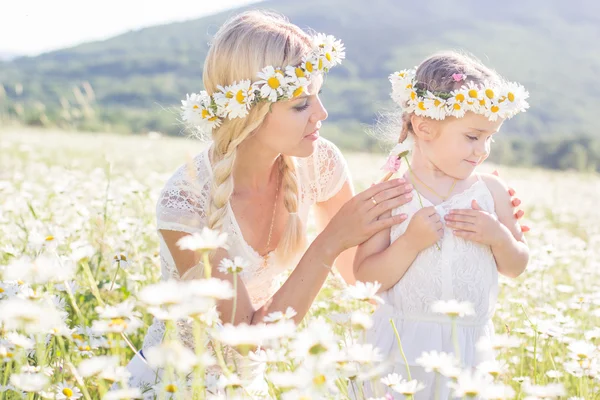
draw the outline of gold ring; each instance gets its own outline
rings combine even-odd
[[[374,205],[376,206],[378,204],[376,200],[375,201],[374,197],[372,197],[370,198]]]

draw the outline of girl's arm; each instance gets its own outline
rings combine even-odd
[[[390,229],[383,230],[358,247],[354,263],[354,273],[357,281],[370,282],[378,281],[381,285],[380,292],[388,290],[400,280],[412,264],[419,252],[432,245],[443,236],[443,225],[434,207],[426,207],[414,214],[404,234],[400,236],[397,240],[390,244]],[[401,214],[404,219],[407,215]]]
[[[454,234],[465,239],[485,244],[490,245],[496,261],[498,270],[501,274],[510,277],[517,277],[525,270],[529,257],[529,250],[524,235],[514,214],[514,210],[509,193],[507,185],[493,174],[480,174],[493,196],[497,218],[482,210],[474,199],[471,210],[452,210],[446,217],[447,226],[455,230]]]
[[[347,201],[353,197],[353,187],[347,180],[343,185],[339,192],[326,201],[322,202],[316,204],[315,210],[318,233],[323,230],[339,210]],[[401,185],[383,192],[374,197],[378,203],[380,207],[397,207],[404,204],[409,201],[408,195],[411,189]],[[340,274],[347,284],[352,285],[356,282],[353,265],[357,248],[352,247],[341,253],[337,259],[335,265]],[[389,212],[381,217],[391,217],[391,213]],[[381,231],[373,236],[375,237],[381,235]],[[402,217],[398,217],[400,222],[404,220]],[[389,229],[386,229],[387,233],[389,237]],[[398,181],[403,183],[403,180]]]

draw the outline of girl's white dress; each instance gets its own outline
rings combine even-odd
[[[161,274],[163,280],[180,278],[171,254],[159,230],[169,230],[190,233],[200,232],[206,224],[206,213],[209,203],[209,195],[213,177],[207,147],[188,164],[181,166],[168,181],[159,196],[156,210],[158,231],[160,243]],[[298,213],[305,226],[311,206],[317,203],[326,201],[338,192],[349,177],[346,163],[338,148],[327,140],[320,138],[314,153],[306,158],[295,158],[299,188],[299,204]],[[240,276],[247,289],[252,303],[255,309],[261,307],[279,288],[295,263],[283,265],[273,256],[268,258],[267,266],[263,267],[263,259],[244,239],[230,205],[228,205],[226,216],[223,222],[223,231],[228,234],[228,247],[230,257],[240,256],[249,262],[249,266]],[[131,376],[129,383],[131,387],[151,387],[160,381],[161,371],[155,371],[142,360],[141,355],[137,353],[127,366]],[[155,318],[144,339],[142,351],[161,343],[165,332],[165,324]],[[193,347],[193,340],[190,327],[182,322],[178,324],[179,336],[186,345]]]
[[[407,372],[389,319],[393,320],[399,332],[403,349],[410,367],[412,377],[426,384],[425,390],[417,393],[415,399],[433,399],[435,391],[435,377],[433,373],[427,373],[414,362],[424,351],[454,353],[451,325],[449,317],[431,312],[431,305],[438,300],[449,300],[468,301],[474,305],[475,315],[457,319],[456,331],[463,367],[473,367],[482,361],[493,358],[493,354],[477,352],[476,345],[481,337],[492,338],[494,333],[492,320],[498,293],[498,277],[497,266],[490,247],[460,238],[454,235],[451,229],[445,228],[444,236],[438,243],[440,250],[434,245],[420,252],[403,277],[391,288],[381,295],[385,303],[380,306],[373,315],[374,323],[367,335],[368,341],[381,349],[383,354],[393,356],[393,368],[388,372],[395,372],[406,378]],[[484,181],[477,175],[478,180],[468,189],[453,196],[435,207],[442,218],[452,209],[470,209],[472,200],[476,200],[482,209],[495,215],[493,197]],[[393,215],[407,213],[408,220],[391,228],[390,238],[392,243],[405,232],[413,215],[422,208],[415,192],[412,201],[394,210]],[[447,399],[450,393],[446,381],[439,381],[439,399]],[[431,202],[421,196],[424,207],[433,206]]]

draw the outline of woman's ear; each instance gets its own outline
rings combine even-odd
[[[434,124],[430,119],[422,117],[415,115],[411,115],[411,121],[412,129],[415,135],[419,138],[425,140],[432,140],[437,136]]]

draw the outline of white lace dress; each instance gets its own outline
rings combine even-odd
[[[212,170],[209,159],[208,147],[187,164],[181,166],[168,181],[160,194],[156,207],[157,225],[160,242],[161,276],[163,280],[179,279],[179,275],[169,250],[159,230],[169,230],[190,233],[200,232],[206,224],[206,212],[208,208],[210,189],[212,181]],[[319,138],[315,152],[307,158],[295,158],[296,163],[299,187],[299,204],[298,213],[305,227],[311,206],[319,202],[324,202],[336,194],[350,177],[346,163],[338,148],[327,140]],[[278,290],[290,270],[295,264],[282,265],[274,255],[268,258],[267,266],[263,268],[263,259],[244,239],[232,209],[228,204],[226,217],[223,222],[223,231],[228,234],[228,248],[230,257],[241,256],[251,264],[240,276],[248,291],[253,306],[258,309]],[[128,365],[128,369],[131,373],[130,385],[136,387],[156,384],[157,373],[150,368],[136,355]],[[142,352],[150,347],[160,344],[165,333],[165,324],[155,318],[145,337]],[[191,346],[193,340],[189,335],[184,323],[179,323],[180,335],[184,343]]]
[[[475,315],[457,319],[457,338],[463,367],[473,367],[483,360],[494,358],[491,354],[484,354],[476,350],[476,344],[481,337],[492,337],[494,333],[492,320],[498,293],[498,277],[497,266],[490,247],[456,237],[449,228],[445,228],[444,236],[438,243],[440,250],[434,245],[420,252],[403,277],[391,288],[381,295],[385,303],[374,312],[374,324],[367,336],[369,342],[381,349],[383,354],[391,355],[394,359],[394,366],[391,371],[406,377],[407,372],[389,319],[393,320],[399,332],[403,349],[410,367],[412,378],[424,382],[428,387],[417,395],[414,399],[434,399],[434,374],[427,373],[414,362],[425,351],[454,353],[454,347],[450,319],[444,315],[432,313],[431,306],[435,301],[455,299],[459,301],[469,301],[474,305]],[[478,175],[478,180],[469,188],[435,207],[442,218],[452,209],[470,209],[472,200],[476,199],[482,209],[495,215],[494,200],[486,184]],[[408,220],[393,227],[390,234],[391,243],[405,232],[412,217],[421,207],[416,192],[411,202],[394,210],[393,214],[407,213]],[[449,391],[445,382],[439,381],[440,399],[448,399]],[[433,205],[421,195],[424,207]]]

